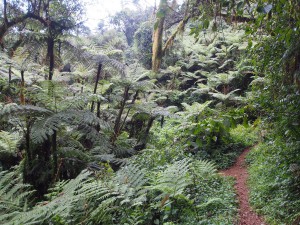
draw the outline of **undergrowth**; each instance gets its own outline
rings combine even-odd
[[[300,145],[295,143],[290,144],[285,143],[282,139],[278,138],[260,144],[251,151],[246,160],[250,163],[250,170],[249,168],[250,177],[249,184],[251,192],[250,193],[250,199],[251,203],[259,213],[265,214],[268,224],[272,225],[283,224],[299,224],[295,221],[299,221],[300,213],[300,167],[299,163],[300,159],[299,151]],[[294,155],[296,151],[298,154]]]

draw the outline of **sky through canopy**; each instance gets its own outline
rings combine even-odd
[[[87,19],[86,24],[89,28],[93,30],[97,28],[97,24],[99,23],[101,19],[105,19],[107,16],[112,15],[117,12],[121,10],[123,9],[121,8],[133,8],[134,10],[134,6],[135,5],[128,3],[133,1],[119,0],[95,0],[93,1],[89,1],[86,6],[86,15]],[[140,0],[140,5],[141,7],[154,6],[155,4],[155,0]],[[158,4],[159,0],[157,0]]]

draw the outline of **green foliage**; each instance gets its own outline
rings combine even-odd
[[[17,132],[13,133],[9,133],[4,131],[0,131],[0,172],[3,168],[5,169],[9,169],[12,165],[16,164],[17,160],[18,149],[20,141],[21,138]]]
[[[181,115],[182,115],[185,120],[198,121],[200,116],[208,109],[208,107],[212,102],[213,101],[208,101],[203,104],[199,104],[198,102],[194,102],[191,106],[186,103],[182,103],[183,108],[184,106],[185,111],[183,112],[179,112],[176,114]]]
[[[233,140],[237,143],[241,143],[245,146],[252,146],[258,142],[259,141],[259,137],[258,126],[254,127],[253,125],[251,126],[238,125],[236,128],[230,130],[230,133]]]
[[[138,30],[135,32],[134,39],[134,49],[136,53],[139,60],[145,68],[149,69],[151,68],[152,52],[152,42],[153,24],[150,22],[144,22],[146,23],[142,23]]]
[[[77,211],[83,210],[84,206],[79,197],[77,193],[78,189],[83,186],[86,181],[89,174],[87,171],[83,171],[77,178],[66,183],[64,185],[60,192],[58,193],[56,188],[52,191],[57,193],[57,197],[53,196],[51,201],[41,202],[32,208],[14,214],[12,219],[3,224],[12,224],[19,223],[23,224],[30,223],[42,224],[51,222],[53,220],[58,220],[60,217],[64,223],[73,224],[78,218],[74,217],[73,210]],[[61,185],[59,182],[57,186]]]
[[[6,224],[141,224],[147,225],[228,224],[236,224],[236,197],[233,189],[234,181],[217,175],[217,169],[229,167],[245,147],[264,141],[247,159],[251,164],[250,174],[251,200],[258,212],[266,213],[269,224],[296,223],[299,219],[299,121],[299,23],[298,6],[287,1],[259,2],[255,3],[224,1],[216,6],[211,2],[187,1],[192,4],[186,10],[194,17],[189,30],[198,40],[183,34],[183,40],[174,40],[176,47],[164,61],[166,69],[155,77],[138,63],[147,68],[151,65],[153,22],[143,23],[147,15],[125,9],[113,17],[112,22],[120,29],[124,28],[128,44],[132,44],[134,32],[134,46],[129,49],[123,36],[115,30],[93,36],[73,37],[65,35],[76,23],[74,16],[81,8],[77,1],[51,1],[49,8],[50,24],[36,24],[32,21],[7,31],[8,35],[1,45],[4,50],[0,55],[0,100],[7,103],[0,103],[0,155],[1,169],[11,169],[0,173],[0,221]],[[70,62],[73,72],[54,73],[53,81],[42,81],[49,67],[47,40],[54,39],[55,69],[65,62]],[[229,19],[249,21],[244,27],[249,40],[242,39],[244,32],[228,25]],[[156,15],[158,19],[164,18],[169,8],[164,0]],[[23,14],[23,9],[15,4],[10,6],[9,20],[19,13]],[[20,31],[24,39],[11,51]],[[20,84],[21,71],[25,72],[25,84]],[[25,105],[18,104],[20,97],[25,94]],[[69,19],[63,16],[70,10],[75,12]],[[275,134],[264,134],[268,128],[273,129]],[[244,59],[237,66],[236,61],[243,54]],[[250,82],[254,91],[246,94]],[[42,10],[36,6],[38,17]],[[18,163],[18,170],[10,168]]]
[[[3,131],[0,131],[0,154],[2,154],[6,152],[11,154],[15,154],[17,149],[18,143],[20,139],[19,135],[17,133],[13,133],[11,134],[7,132]]]
[[[9,171],[4,171],[0,172],[0,193],[1,197],[0,202],[0,208],[1,210],[0,215],[0,219],[3,224],[10,221],[17,215],[23,212],[28,210],[31,202],[34,191],[32,189],[30,185],[24,184],[19,168],[15,168]]]
[[[111,23],[117,26],[118,30],[121,30],[125,34],[127,42],[129,46],[133,46],[132,45],[134,41],[134,38],[138,29],[141,29],[141,24],[147,21],[148,17],[149,17],[151,12],[150,8],[141,12],[139,9],[139,11],[126,9],[115,14],[111,19]]]
[[[248,157],[248,161],[250,161],[250,178],[249,183],[251,190],[250,194],[251,202],[257,210],[266,216],[268,224],[291,224],[298,219],[300,207],[299,195],[300,197],[299,186],[300,177],[299,156],[295,155],[295,151],[299,151],[299,145],[295,143],[286,144],[284,140],[277,139],[259,145],[252,151]]]
[[[187,159],[183,159],[183,160],[175,162],[175,163],[167,167],[163,172],[159,173],[157,173],[155,178],[151,186],[151,189],[156,190],[162,192],[162,197],[166,196],[166,195],[171,198],[175,198],[183,194],[185,188],[189,185],[191,181],[188,175],[189,165],[189,160]]]
[[[158,168],[152,171],[148,171],[138,166],[131,164],[120,169],[117,173],[113,173],[109,167],[105,166],[99,171],[94,172],[94,176],[91,176],[91,172],[83,171],[76,179],[63,182],[58,182],[54,188],[50,189],[47,195],[47,201],[41,202],[32,207],[26,207],[18,211],[15,205],[13,213],[0,215],[5,224],[13,224],[17,222],[22,224],[31,223],[43,224],[44,223],[66,224],[91,223],[120,224],[134,223],[139,224],[148,224],[168,222],[177,221],[182,224],[192,220],[195,225],[201,214],[196,213],[198,209],[204,212],[210,213],[214,210],[213,215],[221,221],[219,215],[224,212],[224,205],[233,204],[228,198],[224,198],[224,192],[232,192],[228,187],[228,182],[215,173],[215,168],[213,164],[205,161],[192,161],[189,159],[185,159],[168,165],[162,170]],[[2,172],[0,182],[2,190],[8,190],[16,180],[10,173]],[[212,196],[216,195],[223,199],[221,205],[216,209],[210,208],[215,200]],[[229,221],[234,212],[234,208],[230,208],[227,215],[227,219],[223,218],[224,221]],[[18,196],[15,200],[22,199],[28,196],[31,192],[27,191]],[[218,188],[214,191],[215,186],[208,191],[207,186],[218,183]],[[194,204],[196,197],[198,206]],[[24,191],[25,186],[20,186]],[[14,191],[9,191],[5,196]],[[201,187],[201,192],[197,191]]]

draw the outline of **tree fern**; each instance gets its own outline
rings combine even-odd
[[[51,116],[38,119],[34,124],[32,130],[31,134],[32,140],[36,143],[41,143],[45,140],[46,140],[48,136],[53,134],[54,131],[56,131],[61,127],[67,124],[72,125],[78,125],[80,124],[92,126],[100,125],[104,125],[105,126],[107,124],[97,117],[92,113],[88,111],[72,110],[67,110],[69,111],[65,111],[53,114]]]
[[[52,113],[51,111],[41,107],[30,105],[19,105],[15,103],[10,103],[5,105],[4,105],[0,112],[1,117],[2,116],[6,116],[7,117],[15,115],[16,116],[23,116],[27,114],[34,115],[48,115]]]
[[[245,99],[244,97],[240,96],[236,96],[235,93],[239,91],[240,91],[240,89],[236,89],[226,94],[220,93],[221,92],[213,93],[209,93],[210,95],[216,99],[220,100],[222,102],[226,105],[230,103],[234,103],[237,104],[242,103]]]
[[[208,106],[212,103],[212,101],[208,101],[202,104],[195,102],[191,105],[190,105],[186,103],[182,103],[183,108],[184,106],[185,111],[176,113],[178,115],[184,116],[182,117],[185,119],[192,119],[196,118],[206,110],[207,110]]]
[[[99,63],[103,65],[104,69],[110,72],[114,72],[115,71],[120,74],[123,78],[125,75],[125,65],[122,63],[114,59],[112,59],[104,52],[102,50],[101,46],[97,46],[97,44],[91,40],[72,38],[66,43],[65,44],[69,50],[73,54],[69,54],[67,58],[69,62],[70,61],[74,61],[74,60],[83,62],[84,63],[88,66],[92,66],[94,67],[98,66]],[[76,57],[80,56],[80,58]]]

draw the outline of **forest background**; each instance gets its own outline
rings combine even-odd
[[[85,7],[80,0],[3,0],[0,20],[0,172],[0,224],[234,224],[238,221],[236,195],[233,188],[234,180],[218,174],[218,170],[229,167],[246,147],[255,146],[247,158],[250,176],[249,182],[251,203],[257,212],[265,216],[268,224],[300,224],[300,179],[299,124],[300,46],[299,41],[300,5],[298,0],[211,1],[187,0],[180,4],[175,1],[159,0],[156,7],[142,7],[139,1],[132,1],[133,8],[124,8],[104,21],[99,21],[97,31],[93,33],[85,26]]]

